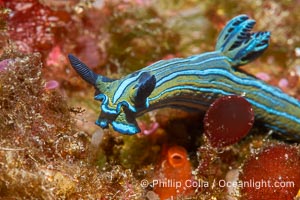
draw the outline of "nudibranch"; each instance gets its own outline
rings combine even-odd
[[[267,126],[289,138],[300,140],[300,102],[296,99],[284,93],[278,88],[271,86],[240,70],[239,66],[246,64],[255,59],[265,51],[269,44],[270,32],[250,32],[256,23],[246,15],[239,15],[228,22],[218,37],[215,51],[191,56],[186,58],[175,58],[168,60],[163,60],[156,62],[121,79],[113,80],[95,73],[73,55],[69,55],[69,59],[72,66],[83,79],[95,87],[95,100],[102,101],[101,112],[96,124],[103,128],[107,128],[111,125],[113,129],[123,134],[134,134],[140,131],[135,118],[151,110],[168,106],[180,108],[186,108],[190,110],[206,110],[211,103],[220,96],[235,95],[243,95],[252,104],[256,119],[261,121]]]

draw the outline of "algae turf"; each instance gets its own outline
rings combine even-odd
[[[75,138],[76,132],[72,130],[70,114],[66,103],[60,95],[55,91],[52,92],[45,90],[44,83],[41,73],[42,65],[39,53],[26,55],[18,52],[11,48],[7,48],[0,59],[9,61],[0,73],[0,126],[1,132],[0,136],[1,146],[0,150],[1,158],[1,173],[0,178],[1,182],[0,193],[4,196],[24,197],[34,194],[38,196],[51,195],[42,187],[50,187],[47,183],[47,170],[49,162],[54,162],[63,156],[67,157],[63,153],[67,152],[68,156],[73,159],[78,155],[82,156],[84,149],[77,146],[82,146],[83,141],[71,139],[62,146],[62,138],[66,137]],[[70,143],[74,143],[72,149]]]
[[[53,130],[68,131],[70,130],[70,114],[66,103],[56,91],[50,92],[45,89],[45,83],[41,75],[42,64],[38,53],[34,54],[25,55],[14,53],[8,57],[8,51],[2,55],[2,60],[9,60],[6,67],[4,69],[0,74],[1,80],[1,86],[0,90],[1,94],[0,100],[1,112],[0,117],[1,115],[0,127],[3,131],[3,135],[12,136],[13,133],[26,135],[29,134],[41,135]]]
[[[105,47],[108,57],[108,65],[116,67],[127,72],[131,72],[137,70],[142,66],[145,66],[154,61],[159,60],[165,56],[173,54],[177,52],[177,45],[180,40],[179,34],[175,31],[173,31],[168,27],[166,19],[151,6],[137,6],[132,2],[115,0],[113,1],[107,1],[106,4],[107,13],[111,13],[107,16],[107,21],[104,25],[104,30],[108,33]]]
[[[91,197],[95,198],[122,199],[140,199],[143,193],[138,180],[130,169],[126,169],[118,165],[101,164],[101,169],[97,166],[99,157],[104,155],[92,155],[89,138],[83,131],[78,131],[72,118],[71,110],[68,106],[66,101],[56,90],[47,90],[41,73],[42,66],[40,54],[22,54],[12,48],[8,47],[0,58],[5,65],[0,73],[0,126],[1,130],[0,139],[0,196],[7,198],[34,199],[66,199]]]

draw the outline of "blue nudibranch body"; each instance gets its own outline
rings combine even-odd
[[[101,109],[101,113],[96,124],[103,128],[107,128],[110,124],[117,131],[123,134],[134,134],[140,131],[136,121],[137,117],[148,111],[168,106],[183,108],[202,110],[206,110],[211,103],[218,97],[226,95],[244,95],[247,100],[252,104],[255,114],[256,119],[261,121],[267,126],[289,138],[300,140],[300,102],[296,99],[282,92],[281,90],[251,76],[239,70],[239,66],[243,65],[253,60],[263,53],[268,46],[270,36],[270,32],[250,32],[256,22],[245,15],[240,15],[230,20],[220,34],[218,38],[215,51],[192,56],[185,58],[176,58],[169,60],[162,60],[140,70],[128,75],[121,79],[115,80],[96,74],[92,71],[83,63],[73,55],[69,55],[70,62],[73,67],[83,79],[94,86],[96,90],[95,99],[102,102]]]

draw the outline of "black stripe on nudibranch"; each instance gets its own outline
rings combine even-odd
[[[148,72],[143,72],[140,76],[138,82],[134,87],[135,90],[136,88],[136,91],[134,95],[134,99],[135,105],[137,108],[140,108],[145,106],[148,107],[146,104],[146,100],[147,98],[152,92],[155,88],[156,84],[156,79],[154,75],[152,75]]]
[[[236,26],[235,31],[230,34],[232,38],[233,37],[236,37],[236,39],[233,44],[234,45],[231,45],[228,51],[231,51],[240,46],[244,43],[248,41],[249,41],[251,35],[250,32],[253,27],[254,27],[255,23],[255,21],[253,20],[247,20],[239,25],[244,28],[237,27]]]
[[[234,31],[236,26],[240,25],[240,24],[250,18],[246,15],[241,15],[239,16],[238,16],[234,18],[229,22],[228,22],[226,26],[222,31],[219,36],[218,40],[222,40],[222,41],[226,40],[229,35]],[[217,47],[217,49],[219,48],[221,47]]]

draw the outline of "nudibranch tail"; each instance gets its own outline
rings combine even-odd
[[[255,24],[255,20],[249,19],[247,15],[239,15],[231,20],[225,27],[220,34],[218,38],[216,46],[216,50],[221,52],[230,59],[231,65],[235,67],[246,64],[257,58],[259,56],[265,51],[268,46],[269,41],[270,37],[270,32],[258,32],[252,33],[251,30]]]

